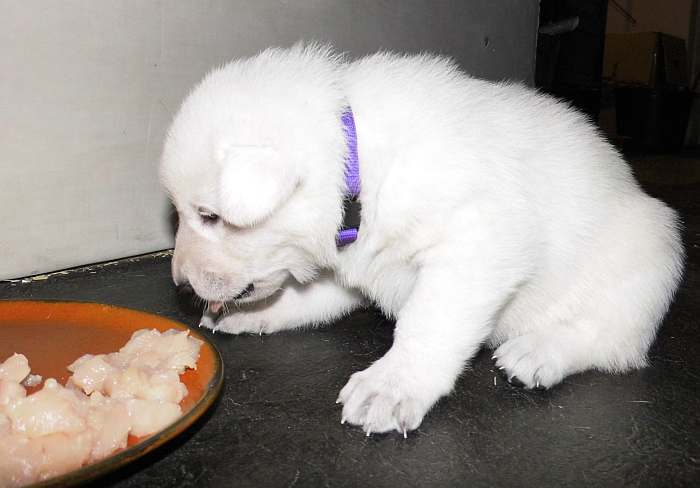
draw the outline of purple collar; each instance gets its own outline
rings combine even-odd
[[[359,164],[356,129],[352,111],[349,107],[342,115],[341,119],[347,143],[347,153],[345,161],[345,180],[347,188],[344,199],[344,208],[343,223],[336,236],[336,242],[338,247],[342,247],[351,243],[357,239],[360,223],[361,205],[359,201],[360,185]]]

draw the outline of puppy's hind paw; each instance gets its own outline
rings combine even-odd
[[[514,338],[507,341],[496,350],[496,365],[502,370],[510,384],[531,389],[545,389],[559,383],[567,374],[566,363],[561,353],[561,349],[549,336],[533,333]]]

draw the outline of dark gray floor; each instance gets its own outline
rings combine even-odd
[[[127,487],[206,486],[489,486],[700,486],[700,330],[697,323],[700,312],[700,181],[697,160],[644,160],[639,173],[651,194],[662,197],[683,213],[688,262],[685,280],[652,351],[649,368],[620,377],[591,372],[571,377],[561,385],[547,392],[525,391],[508,385],[495,373],[489,352],[482,352],[458,382],[454,395],[442,400],[407,441],[395,434],[366,437],[359,429],[340,424],[340,407],[334,404],[338,392],[352,372],[365,368],[391,346],[392,325],[374,311],[360,312],[343,321],[320,330],[292,332],[263,337],[251,336],[235,337],[209,334],[224,356],[226,372],[223,394],[210,415],[182,438],[95,485]],[[157,313],[196,325],[197,312],[180,303],[170,281],[168,256],[149,256],[28,282],[0,282],[0,298],[44,298],[99,301]]]

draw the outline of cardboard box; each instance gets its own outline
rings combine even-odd
[[[603,79],[612,84],[619,86],[643,86],[651,88],[676,87],[688,87],[688,73],[686,49],[684,40],[670,35],[657,32],[643,32],[641,33],[612,33],[606,35],[605,53],[603,67]]]

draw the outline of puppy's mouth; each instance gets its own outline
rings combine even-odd
[[[232,298],[232,301],[240,300],[248,296],[255,291],[255,287],[253,283],[249,283],[241,292]],[[210,311],[216,314],[222,309],[224,302],[220,301],[208,301],[208,307]]]

